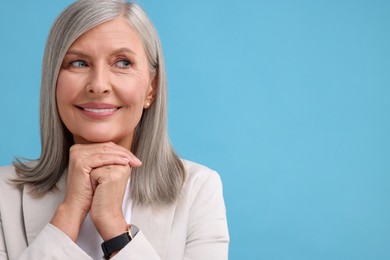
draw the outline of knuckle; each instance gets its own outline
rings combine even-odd
[[[78,150],[81,146],[80,144],[75,144],[70,147],[70,151],[74,151]]]
[[[77,147],[73,146],[72,146],[69,151],[70,156],[75,155],[73,154],[77,153]]]
[[[98,174],[99,170],[97,167],[96,169],[92,169],[90,173],[90,176],[93,177],[94,177]]]
[[[106,149],[107,149],[114,146],[115,144],[111,141],[109,142],[104,143],[103,147]]]
[[[122,179],[123,174],[122,174],[118,171],[113,171],[115,172],[112,172],[108,175],[110,175],[110,179],[114,181]]]
[[[103,154],[98,154],[98,159],[103,162],[105,161],[107,157]]]

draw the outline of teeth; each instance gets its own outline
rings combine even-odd
[[[97,109],[87,108],[83,108],[84,112],[85,111],[96,113],[99,113],[112,112],[116,111],[118,108],[102,109]]]

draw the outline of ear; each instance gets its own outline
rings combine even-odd
[[[144,106],[145,109],[149,108],[150,106],[154,101],[157,93],[158,81],[158,77],[156,74],[152,80],[150,86],[149,86],[145,97]]]

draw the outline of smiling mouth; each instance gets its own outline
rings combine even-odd
[[[89,112],[92,113],[112,113],[120,109],[120,107],[104,108],[91,108],[78,106],[76,105],[77,108],[83,111]]]
[[[106,109],[86,108],[79,107],[79,109],[90,112],[97,113],[105,113],[114,112],[118,110],[120,108],[113,108],[107,109],[106,107]]]

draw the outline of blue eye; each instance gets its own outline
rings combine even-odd
[[[70,64],[71,66],[79,68],[82,68],[87,66],[86,62],[85,62],[81,60],[75,60],[77,61],[72,61]]]
[[[128,68],[131,64],[131,62],[127,60],[120,60],[116,62],[115,65],[120,68]]]

